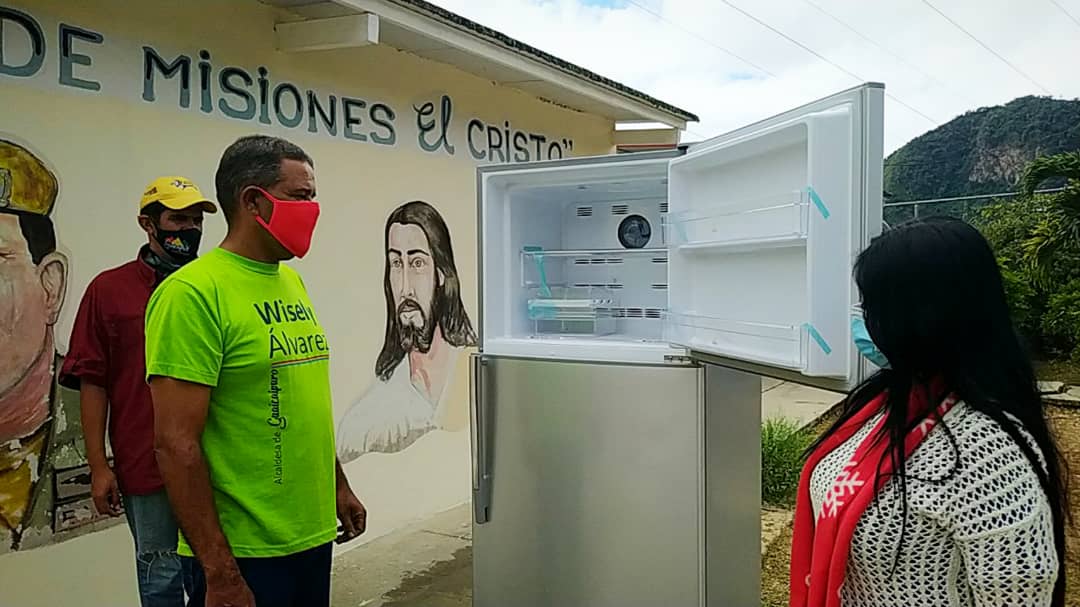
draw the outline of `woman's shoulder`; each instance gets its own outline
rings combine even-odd
[[[1014,434],[1039,457],[1041,463],[1045,466],[1040,448],[1033,437],[1016,417],[1007,413],[1003,413],[1003,419],[998,420],[962,401],[945,416],[942,428],[945,440],[954,443],[962,464],[973,465],[983,465],[1004,459],[1017,458],[1027,461],[1024,450]]]
[[[1003,426],[1006,422],[1018,430],[1019,436],[1034,453],[1042,466],[1044,462],[1039,446],[1015,417],[1009,416],[1000,422],[989,415],[961,402],[958,407],[946,415],[935,442],[948,444],[948,457],[943,463],[948,470],[939,485],[945,496],[942,504],[958,535],[972,537],[1010,527],[1045,511],[1047,507],[1038,474],[1021,445]]]

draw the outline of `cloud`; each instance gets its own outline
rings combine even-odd
[[[439,5],[699,115],[702,123],[689,125],[689,140],[716,135],[860,83],[858,79],[830,65],[716,0],[435,0]],[[1080,98],[1080,78],[1076,78],[1076,57],[1080,57],[1080,26],[1048,0],[1023,3],[1013,0],[932,0],[933,4],[1019,68],[1039,85],[1032,83],[954,27],[920,0],[813,0],[731,0],[736,5],[864,80],[884,82],[891,98],[886,100],[886,151],[894,150],[910,139],[966,111],[1031,94],[1044,94],[1039,84],[1057,97]],[[1057,0],[1071,14],[1080,18],[1080,0]],[[773,75],[769,75],[723,51],[723,47]],[[818,9],[814,5],[846,23],[855,33]]]

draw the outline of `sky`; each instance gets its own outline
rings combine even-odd
[[[690,124],[684,139],[697,142],[867,81],[883,82],[887,86],[885,144],[887,152],[969,110],[1004,103],[1019,96],[1038,95],[1072,99],[1080,97],[1080,0],[675,0],[433,0],[438,5],[698,115],[702,121]]]

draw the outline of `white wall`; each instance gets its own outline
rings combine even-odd
[[[191,178],[212,196],[212,177],[222,150],[239,136],[259,131],[289,137],[314,157],[322,215],[310,256],[298,263],[333,348],[332,377],[335,406],[339,415],[374,384],[374,363],[384,337],[383,233],[386,216],[401,203],[420,199],[434,205],[450,228],[466,311],[476,327],[475,166],[480,162],[469,146],[487,151],[490,124],[519,143],[525,139],[532,159],[541,136],[540,157],[610,153],[613,124],[597,117],[568,111],[444,66],[381,46],[284,56],[273,50],[274,10],[252,1],[125,2],[121,1],[0,0],[0,10],[15,9],[31,16],[45,34],[45,56],[38,71],[26,77],[0,73],[0,138],[24,145],[44,161],[59,179],[59,195],[52,215],[61,248],[70,261],[65,304],[53,330],[59,354],[65,353],[73,315],[87,283],[100,271],[132,259],[144,237],[135,224],[136,204],[145,184],[160,174],[179,174]],[[465,368],[455,365],[438,419],[445,429],[432,431],[398,453],[364,455],[347,465],[350,479],[370,510],[369,539],[470,499]],[[40,540],[47,545],[0,556],[0,606],[135,604],[131,539],[124,525],[89,533],[90,526]],[[218,74],[231,65],[257,78],[260,65],[268,69],[271,89],[286,81],[303,93],[311,89],[325,105],[331,95],[338,99],[336,135],[318,121],[312,134],[305,119],[297,128],[284,128],[270,107],[270,123],[225,116]],[[155,74],[155,99],[144,100],[144,45],[169,62],[183,54],[192,58],[190,107],[181,107],[177,82]],[[417,109],[432,101],[435,113],[418,117],[441,125],[443,95],[453,103],[446,140],[455,149],[422,150]],[[76,35],[71,50],[90,59],[75,58],[71,74],[84,83],[61,82],[60,23],[102,35],[100,44]],[[30,63],[30,37],[9,19],[1,27],[4,63],[9,67]],[[364,100],[366,107],[350,102],[361,122],[349,131],[369,136],[367,141],[346,138],[341,98]],[[209,50],[213,90],[204,112],[198,61],[200,50]],[[207,221],[204,252],[225,234],[221,217]],[[55,415],[73,416],[78,408],[70,394],[53,404]],[[61,465],[78,464],[80,448],[73,440]],[[231,109],[245,109],[242,97],[224,94]],[[394,144],[379,144],[391,131],[375,121],[393,122]],[[438,129],[422,136],[430,143],[438,140]],[[484,128],[468,126],[471,119],[481,120]],[[294,107],[285,103],[286,119]]]

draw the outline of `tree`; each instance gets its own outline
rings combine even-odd
[[[1080,154],[1068,153],[1038,159],[1025,168],[1021,185],[1026,194],[1009,200],[1000,200],[978,211],[973,221],[987,239],[999,260],[1005,289],[1014,321],[1036,356],[1050,361],[1069,357],[1080,363],[1080,238],[1076,228],[1080,207],[1077,186],[1080,182]],[[1036,189],[1048,187],[1059,191],[1038,193]]]
[[[1030,237],[1024,242],[1025,256],[1032,265],[1037,276],[1044,280],[1048,278],[1055,263],[1060,262],[1061,253],[1065,250],[1077,250],[1080,246],[1080,152],[1069,152],[1048,156],[1038,157],[1027,166],[1021,181],[1022,192],[1028,197],[1034,197],[1037,189],[1047,181],[1064,182],[1064,188],[1060,191],[1038,197],[1044,205],[1043,212]]]

